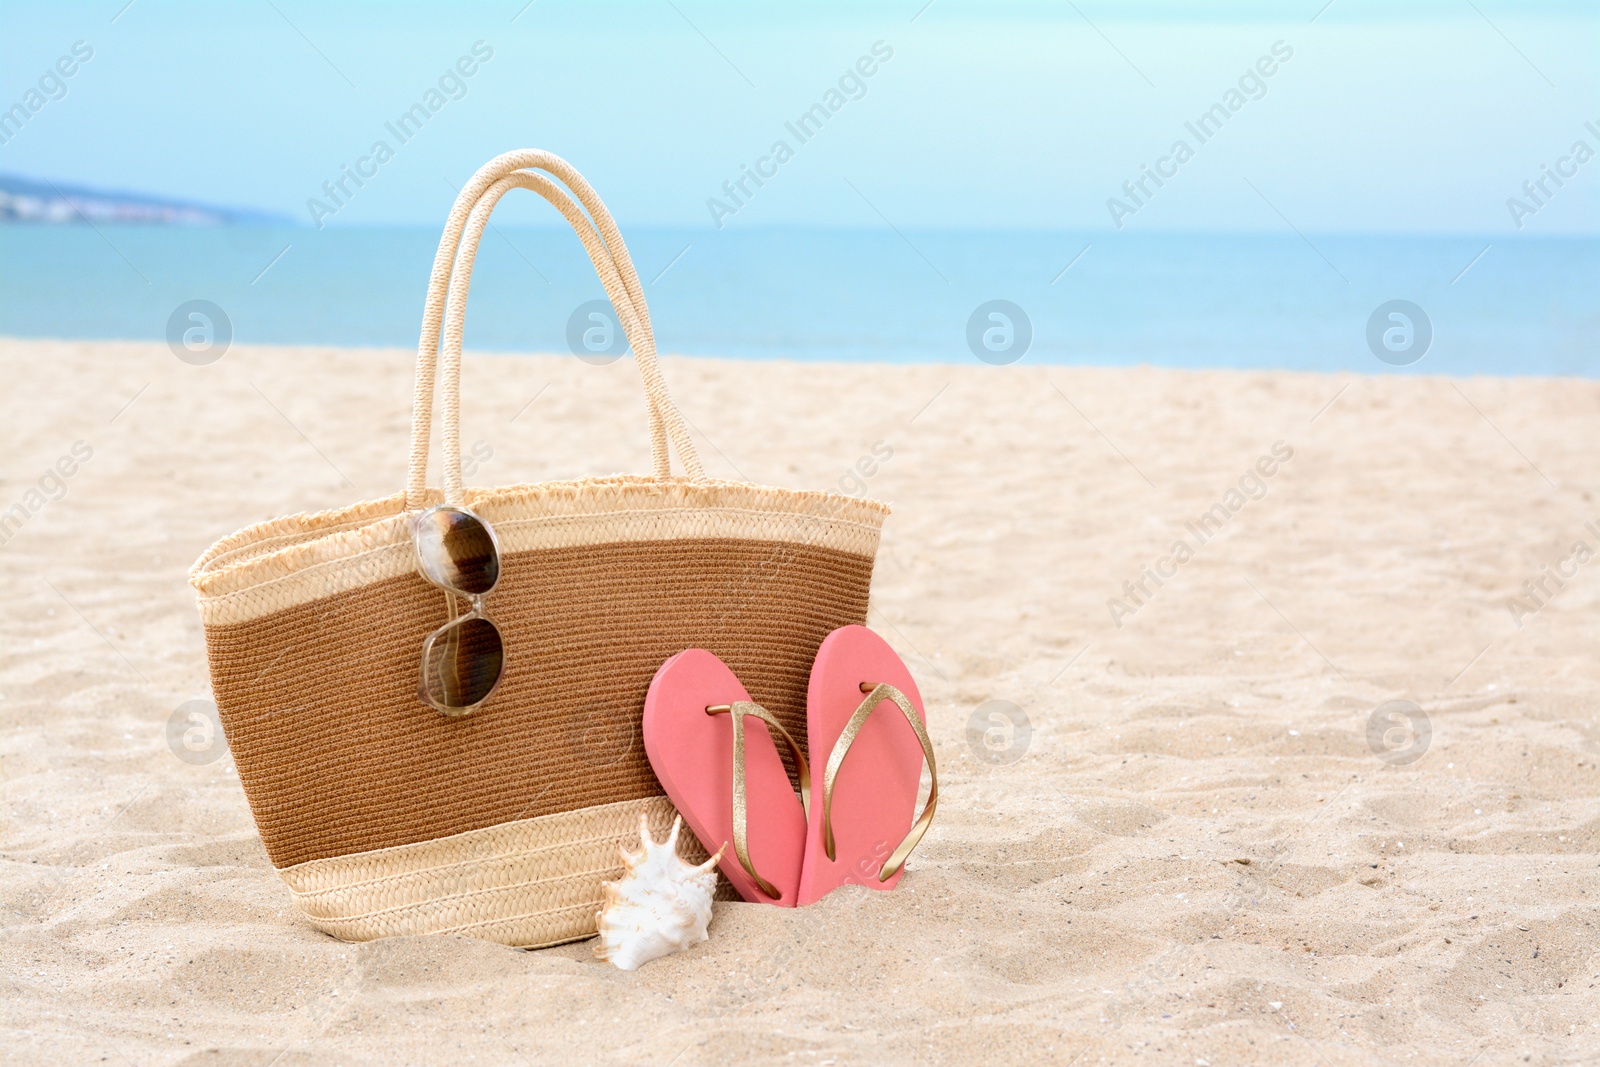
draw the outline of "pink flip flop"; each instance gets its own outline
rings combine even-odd
[[[884,640],[865,627],[852,625],[835,630],[822,642],[810,675],[808,694],[808,741],[813,760],[826,758],[825,771],[812,779],[809,823],[799,890],[799,904],[810,904],[843,884],[861,884],[884,890],[897,886],[906,858],[932,823],[937,803],[937,776],[920,693],[902,661]],[[913,821],[924,758],[932,776],[930,792],[921,815]]]
[[[649,763],[674,805],[709,852],[731,842],[719,866],[744,900],[793,907],[796,903],[807,830],[808,802],[794,791],[774,743],[779,738],[791,746],[799,764],[803,791],[811,787],[801,747],[768,712],[754,702],[730,669],[711,652],[691,648],[667,660],[655,674],[644,705],[642,731]]]

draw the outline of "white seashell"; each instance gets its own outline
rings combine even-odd
[[[605,891],[604,905],[598,913],[599,940],[593,953],[628,972],[649,961],[692,946],[706,940],[718,875],[716,869],[727,844],[705,863],[692,867],[678,856],[676,846],[682,820],[676,819],[668,839],[661,844],[652,840],[644,814],[640,817],[641,852],[632,854],[618,846],[627,872],[618,881],[602,883]]]

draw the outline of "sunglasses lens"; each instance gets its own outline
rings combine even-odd
[[[498,682],[503,668],[504,652],[500,633],[494,624],[483,618],[469,617],[451,624],[436,634],[427,648],[423,662],[422,685],[425,695],[436,706],[455,709],[470,708],[484,701]]]
[[[499,578],[499,560],[492,536],[486,525],[474,515],[459,509],[439,507],[422,512],[416,520],[416,545],[419,564],[427,577],[434,583],[468,595],[483,595],[493,588]]]

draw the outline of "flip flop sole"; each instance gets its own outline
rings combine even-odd
[[[885,862],[911,829],[918,796],[924,754],[918,739],[899,709],[890,704],[875,711],[862,726],[837,775],[833,791],[832,816],[836,858],[830,860],[825,852],[822,828],[825,768],[838,738],[865,697],[860,685],[890,684],[904,693],[925,723],[926,717],[921,697],[907,668],[889,645],[868,628],[851,625],[834,631],[822,643],[811,671],[808,693],[808,745],[812,767],[811,814],[799,891],[799,904],[810,904],[841,885],[860,884],[883,890],[895,888],[904,872],[903,868],[884,882],[878,879]]]
[[[729,714],[710,715],[705,707],[752,699],[733,673],[716,655],[692,648],[667,660],[655,674],[645,701],[642,730],[646,752],[654,772],[686,823],[710,853],[729,843],[719,867],[745,901],[793,907],[796,903],[807,820],[766,724],[751,716],[744,718],[748,855],[756,870],[782,894],[777,900],[768,897],[745,871],[733,849],[733,724]]]

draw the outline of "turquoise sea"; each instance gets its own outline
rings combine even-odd
[[[645,285],[662,351],[737,358],[906,362],[975,362],[968,326],[980,304],[1001,299],[1020,308],[1031,336],[1023,362],[1600,377],[1600,240],[1474,237],[755,229],[635,228],[625,230]],[[162,339],[175,309],[187,300],[211,300],[230,320],[234,342],[414,347],[437,230],[414,228],[173,227],[0,225],[0,334],[33,337]],[[574,311],[604,295],[576,238],[567,230],[494,228],[485,238],[465,334],[471,349],[565,352]],[[1408,300],[1425,314],[1433,337],[1424,356],[1405,367],[1378,360],[1368,343],[1368,321],[1391,300]]]

